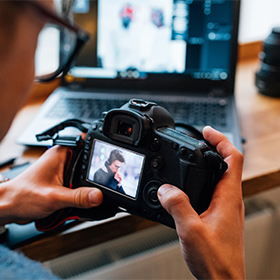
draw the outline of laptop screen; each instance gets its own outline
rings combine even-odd
[[[216,87],[224,88],[225,91],[233,91],[233,86],[237,49],[238,1],[234,0],[95,0],[76,0],[74,9],[76,22],[91,33],[91,40],[83,49],[70,73],[65,77],[66,83],[80,83],[86,86],[104,86],[120,88],[161,89],[205,90]]]

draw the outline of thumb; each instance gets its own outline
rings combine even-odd
[[[183,191],[176,187],[168,184],[164,184],[159,188],[158,193],[158,197],[162,205],[173,218],[176,224],[177,229],[180,227],[185,226],[194,220],[198,219],[198,215],[191,205],[188,197]]]
[[[89,208],[98,206],[102,203],[103,197],[102,191],[96,188],[82,187],[75,189],[70,189],[62,187],[61,187],[57,193],[56,202],[57,208],[59,209],[68,207]]]

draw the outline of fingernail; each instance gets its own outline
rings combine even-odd
[[[158,195],[159,197],[163,196],[166,192],[173,188],[173,187],[172,185],[164,184],[166,185],[162,185],[158,190]]]
[[[94,189],[90,191],[88,196],[89,198],[89,202],[92,204],[99,204],[100,202],[100,197],[99,193],[100,191],[96,189]]]
[[[203,131],[210,130],[212,130],[212,127],[208,125],[206,125],[203,129]]]

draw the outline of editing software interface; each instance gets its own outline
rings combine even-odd
[[[94,1],[88,0],[76,0],[75,7],[75,20],[92,34],[91,40],[79,57],[76,65],[70,73],[77,77],[81,76],[114,79],[119,78],[144,79],[149,75],[159,74],[186,75],[194,79],[227,80],[230,69],[231,51],[233,24],[233,9],[234,1],[224,0],[98,0]]]

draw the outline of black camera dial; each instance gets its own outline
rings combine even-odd
[[[147,101],[140,99],[131,99],[129,102],[129,107],[132,108],[139,110],[151,108],[151,107],[156,105],[156,103]]]
[[[159,201],[157,196],[157,192],[159,188],[162,184],[161,182],[156,180],[152,180],[146,184],[144,188],[143,195],[144,200],[148,207],[152,209],[157,210],[161,209],[162,207]]]

